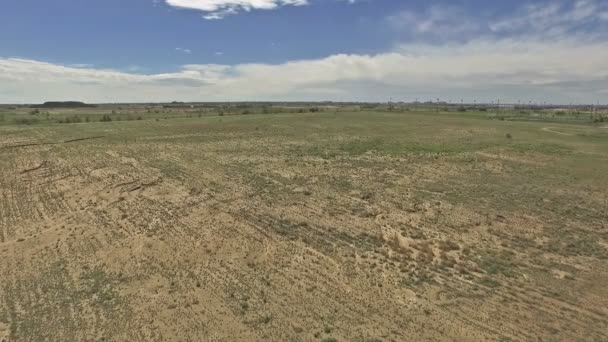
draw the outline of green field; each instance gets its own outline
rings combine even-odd
[[[608,339],[608,126],[601,123],[567,124],[553,120],[498,120],[487,112],[373,111],[338,109],[311,113],[243,114],[237,110],[222,115],[134,113],[132,121],[99,122],[99,114],[71,125],[43,119],[33,124],[17,124],[10,115],[0,127],[0,341],[128,340],[133,341],[425,341],[600,341]]]

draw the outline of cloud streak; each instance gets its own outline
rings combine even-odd
[[[81,99],[94,102],[119,101],[169,101],[173,100],[196,101],[253,100],[350,100],[383,101],[390,97],[402,99],[448,97],[473,99],[487,96],[500,97],[506,100],[526,100],[530,97],[545,101],[558,102],[582,101],[593,102],[608,89],[608,43],[571,40],[561,42],[506,40],[497,41],[480,40],[462,44],[455,44],[441,47],[427,44],[399,46],[394,52],[374,55],[353,55],[341,54],[319,59],[294,61],[281,64],[249,64],[227,65],[207,64],[184,65],[178,72],[148,75],[90,68],[78,68],[22,59],[0,59],[0,93],[10,93],[16,89],[21,89],[22,96],[19,102],[40,102],[44,100]],[[0,94],[0,102],[11,102]]]
[[[433,40],[437,42],[454,41],[464,42],[478,38],[495,39],[509,37],[513,38],[540,37],[544,39],[558,39],[570,35],[580,35],[589,38],[606,38],[608,29],[608,2],[596,0],[557,1],[535,3],[522,6],[513,13],[480,15],[479,13],[472,14],[459,7],[447,5],[432,5],[423,11],[415,12],[406,10],[387,16],[387,23],[395,30],[403,34],[405,38],[415,40]]]

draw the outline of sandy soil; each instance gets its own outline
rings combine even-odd
[[[447,155],[392,155],[375,151],[354,154],[329,157],[330,145],[311,150],[311,141],[298,135],[288,135],[280,125],[289,126],[289,121],[280,121],[272,134],[258,130],[261,123],[212,129],[187,123],[164,124],[160,133],[135,140],[127,134],[106,131],[108,138],[64,144],[1,149],[0,178],[0,341],[522,341],[608,341],[608,273],[604,193],[594,186],[572,185],[555,174],[535,183],[535,175],[554,164],[559,156],[489,150]],[[26,132],[23,136],[0,136],[2,146],[41,139]],[[349,142],[355,138],[346,135],[331,141]],[[459,140],[469,133],[453,129]],[[321,121],[315,131],[328,125]]]

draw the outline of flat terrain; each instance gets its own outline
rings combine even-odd
[[[24,126],[0,126],[0,341],[552,341],[608,341],[608,127],[490,120],[480,116],[436,113],[326,112],[320,113],[224,116]]]

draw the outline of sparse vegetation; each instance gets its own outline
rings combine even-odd
[[[451,106],[419,108],[393,104],[390,112],[379,105],[265,104],[185,104],[180,102],[162,105],[103,105],[81,108],[52,108],[31,116],[25,106],[1,112],[0,142],[0,339],[37,341],[118,340],[298,340],[339,341],[375,340],[415,341],[432,339],[539,340],[604,340],[608,320],[601,308],[608,306],[606,287],[607,238],[605,234],[608,174],[608,130],[599,125],[532,122],[517,118],[534,114],[503,111],[504,121],[496,120],[491,109]]]

